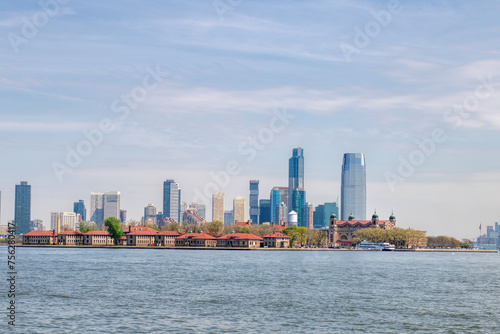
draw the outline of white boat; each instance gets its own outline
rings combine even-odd
[[[365,240],[364,240],[357,244],[356,247],[358,249],[377,249],[385,251],[391,251],[395,250],[395,245],[388,243],[381,243],[369,242]]]

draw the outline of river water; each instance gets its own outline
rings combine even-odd
[[[14,333],[487,333],[500,333],[500,254],[385,252],[252,251],[196,250],[17,248],[16,319],[15,329],[8,325],[5,317],[0,327]]]

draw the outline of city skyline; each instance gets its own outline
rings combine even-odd
[[[210,221],[211,194],[219,188],[229,201],[242,194],[248,204],[248,180],[259,179],[260,198],[266,198],[274,186],[288,186],[288,161],[292,148],[302,147],[307,155],[306,181],[307,201],[315,205],[334,202],[340,196],[342,155],[347,152],[363,152],[369,161],[366,210],[387,218],[393,210],[401,226],[425,230],[430,235],[449,234],[463,239],[478,236],[480,224],[491,225],[500,220],[497,200],[493,195],[500,186],[500,117],[497,110],[500,103],[500,68],[497,23],[498,2],[404,1],[388,16],[388,3],[358,1],[296,1],[293,6],[267,1],[244,1],[221,15],[211,3],[157,2],[155,6],[109,1],[105,7],[92,2],[67,2],[32,35],[24,36],[25,24],[44,11],[37,2],[6,2],[0,18],[2,72],[0,76],[0,93],[3,97],[0,125],[0,151],[2,160],[16,163],[1,165],[1,225],[15,218],[15,185],[25,179],[32,187],[31,219],[40,218],[47,228],[51,212],[72,212],[74,202],[84,198],[89,211],[88,192],[115,188],[122,192],[121,208],[128,210],[128,219],[139,220],[148,202],[161,209],[163,201],[162,182],[171,177],[182,187],[182,201],[206,204]],[[10,36],[21,36],[17,45]],[[367,34],[365,27],[379,28]]]

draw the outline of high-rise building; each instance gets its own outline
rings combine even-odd
[[[119,191],[113,191],[111,192],[102,193],[98,192],[91,192],[90,205],[91,203],[90,214],[90,221],[95,223],[100,228],[104,220],[110,217],[121,218],[120,205],[120,195],[121,195]]]
[[[190,204],[189,208],[191,208],[197,211],[204,220],[206,220],[206,205],[204,204],[199,204],[195,202],[194,202]]]
[[[21,181],[20,184],[15,186],[15,234],[17,235],[24,234],[30,232],[31,210],[31,186],[25,181]]]
[[[43,225],[43,221],[40,219],[34,219],[30,221],[30,231],[45,231],[45,229]]]
[[[343,158],[341,186],[341,220],[348,220],[349,215],[353,215],[356,220],[366,220],[366,167],[364,153],[346,153]]]
[[[333,213],[339,218],[339,208],[337,202],[327,202],[316,207],[313,214],[313,225],[315,229],[319,229],[324,227],[328,227],[330,223],[330,217]]]
[[[188,206],[186,202],[181,202],[180,207],[180,219],[182,219],[178,222],[182,223],[184,221],[183,217],[184,213],[188,208]]]
[[[251,180],[250,183],[250,187],[249,208],[249,214],[253,224],[258,224],[259,222],[259,180]]]
[[[120,210],[120,219],[121,223],[125,223],[124,224],[126,223],[127,215],[127,210]]]
[[[224,195],[221,191],[217,191],[213,194],[212,199],[212,221],[219,221],[224,222]]]
[[[270,206],[271,201],[268,199],[261,199],[259,202],[259,224],[268,223],[272,222],[271,221],[271,204]]]
[[[163,211],[164,217],[168,217],[174,219],[179,223],[181,219],[180,213],[181,209],[181,190],[178,184],[173,180],[165,180],[163,190]]]
[[[236,196],[234,200],[233,201],[233,207],[234,221],[237,222],[245,222],[245,199],[241,196]]]
[[[81,218],[82,221],[86,221],[86,208],[83,200],[79,200],[78,202],[74,202],[74,210],[73,210],[76,214],[80,214]]]
[[[307,222],[304,222],[303,219],[304,218],[302,210],[303,210],[306,202],[306,191],[297,189],[292,192],[292,195],[291,208],[287,208],[297,213],[298,226],[301,227],[307,227]]]
[[[51,212],[51,222],[50,229],[59,233],[65,230],[75,230],[77,222],[77,214],[73,212]]]
[[[157,210],[155,206],[152,205],[154,204],[147,204],[149,205],[144,208],[144,221],[147,222],[150,220],[152,224],[156,224],[156,218]]]
[[[273,187],[271,191],[270,198],[271,222],[274,223],[279,223],[281,219],[278,219],[278,211],[280,207],[281,203],[285,203],[286,208],[287,207],[288,199],[288,187]],[[283,221],[286,222],[287,220],[288,215],[284,215],[286,216]]]
[[[289,174],[288,197],[288,202],[285,202],[291,210],[293,209],[295,212],[295,209],[292,202],[293,200],[292,196],[294,191],[299,190],[304,190],[304,160],[303,149],[299,147],[300,148],[294,148],[292,157],[289,160]]]
[[[224,225],[229,225],[234,223],[234,217],[233,210],[225,210],[224,213]]]
[[[308,202],[306,202],[302,209],[302,226],[311,229],[313,228],[313,221],[314,209],[313,205]]]
[[[288,221],[289,213],[288,211],[287,206],[283,201],[277,208],[277,212],[276,216],[277,222],[274,223],[280,224],[289,222]]]

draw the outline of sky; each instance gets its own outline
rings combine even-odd
[[[426,230],[428,235],[448,235],[458,238],[476,238],[480,226],[492,225],[500,219],[498,192],[500,188],[500,26],[498,22],[500,4],[496,1],[254,1],[250,0],[156,1],[89,1],[47,0],[4,2],[0,3],[0,157],[1,225],[14,218],[15,185],[26,180],[32,187],[32,219],[41,218],[48,229],[51,211],[73,211],[73,202],[83,199],[89,212],[90,191],[121,191],[121,208],[128,211],[128,219],[140,220],[149,202],[162,210],[163,180],[173,179],[181,185],[183,202],[197,201],[207,205],[207,219],[211,217],[211,194],[216,188],[224,192],[226,209],[232,209],[232,199],[238,195],[245,196],[248,216],[249,180],[260,179],[260,198],[268,198],[272,186],[287,186],[288,160],[294,147],[304,148],[306,200],[316,206],[339,198],[342,156],[348,152],[364,152],[367,166],[367,217],[376,210],[382,220],[394,212],[399,227]]]

